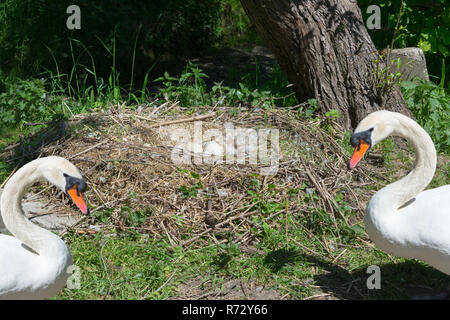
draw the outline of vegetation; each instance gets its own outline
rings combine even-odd
[[[213,108],[221,115],[243,119],[251,118],[250,111],[261,112],[258,125],[268,125],[270,114],[282,110],[293,110],[292,122],[303,122],[308,130],[320,130],[332,138],[346,157],[352,152],[349,140],[351,133],[343,131],[336,123],[340,113],[331,109],[323,118],[317,115],[317,102],[312,99],[303,104],[297,101],[281,68],[275,64],[263,77],[259,63],[232,66],[229,71],[229,85],[220,80],[208,85],[209,76],[198,63],[186,62],[191,58],[213,53],[220,48],[262,44],[237,0],[173,0],[80,2],[82,14],[82,30],[69,30],[64,27],[67,19],[66,7],[74,1],[50,0],[43,1],[7,0],[0,3],[0,182],[4,181],[14,169],[29,157],[28,149],[40,150],[36,141],[54,122],[83,114],[90,130],[84,139],[94,141],[99,128],[89,114],[112,114],[116,108],[123,111],[137,110],[161,107],[165,103],[177,103],[178,109],[169,109],[167,113],[175,117],[193,115]],[[145,224],[157,213],[152,206],[133,207],[143,198],[134,191],[127,192],[123,205],[117,208],[122,226],[90,233],[69,229],[64,238],[71,250],[75,263],[82,271],[82,288],[78,290],[65,289],[57,299],[164,299],[175,296],[198,297],[182,291],[184,285],[198,288],[209,297],[226,297],[226,285],[237,278],[245,287],[260,288],[262,293],[273,290],[271,298],[324,298],[331,287],[339,298],[406,298],[402,286],[409,283],[420,283],[440,288],[446,285],[442,274],[420,262],[392,257],[371,246],[364,232],[361,217],[362,207],[349,200],[350,194],[335,189],[329,198],[337,218],[332,217],[325,201],[312,184],[300,183],[287,187],[292,181],[267,181],[264,177],[239,170],[234,175],[245,174],[247,178],[235,184],[245,197],[241,205],[244,211],[251,207],[253,215],[247,217],[248,233],[258,239],[258,244],[244,247],[227,233],[203,239],[204,247],[184,247],[173,245],[167,233],[153,234],[144,232]],[[418,46],[424,50],[433,82],[404,82],[400,85],[407,104],[417,120],[432,137],[442,162],[431,185],[436,186],[448,183],[450,146],[449,36],[447,28],[450,8],[445,0],[427,2],[411,0],[406,2],[395,47]],[[386,140],[372,151],[381,154],[380,163],[369,163],[370,168],[383,171],[384,179],[392,180],[412,166],[411,153],[395,148],[393,140]],[[180,168],[174,174],[187,177],[175,190],[184,207],[190,201],[209,202],[208,185],[203,180],[212,173]],[[325,136],[317,134],[314,144],[299,137],[281,136],[281,143],[286,163],[292,161],[291,171],[298,165],[299,156],[309,157],[314,147],[329,156],[328,146],[321,139]],[[370,32],[378,49],[389,47],[399,7],[396,1],[361,1],[362,12],[370,4],[378,4],[382,9],[382,30]],[[366,268],[372,264],[383,265],[383,290],[377,292],[365,290]],[[107,207],[93,212],[93,223],[106,225],[112,222],[113,210]],[[373,174],[359,192],[368,195],[386,181]],[[312,163],[323,175],[330,166],[329,159],[315,159]],[[121,124],[110,133],[119,135],[127,130]],[[308,210],[289,211],[300,204],[308,205]],[[101,200],[97,189],[89,191],[94,199]],[[179,73],[172,65],[183,66]]]
[[[429,133],[438,151],[450,155],[450,94],[441,87],[436,85],[431,82],[422,82],[418,84],[413,82],[402,82],[403,95],[408,106],[410,108],[419,124]]]
[[[165,167],[157,165],[169,158],[170,150],[165,154],[158,146],[160,142],[149,146],[144,138],[146,122],[133,120],[133,115],[148,117],[154,108],[145,108],[139,112],[125,106],[106,114],[103,121],[79,123],[72,130],[71,141],[65,140],[40,150],[46,154],[61,150],[60,155],[66,156],[86,150],[92,146],[87,137],[101,137],[100,142],[111,141],[102,148],[87,151],[81,156],[96,163],[103,159],[115,159],[107,168],[91,170],[87,176],[91,182],[87,196],[93,215],[88,224],[70,229],[64,238],[69,244],[77,266],[81,269],[81,288],[77,290],[66,289],[58,298],[79,299],[163,299],[175,297],[241,298],[241,286],[249,296],[280,298],[407,298],[402,286],[416,282],[441,289],[446,285],[445,276],[422,263],[393,257],[373,248],[364,232],[361,217],[367,199],[388,180],[396,180],[412,167],[414,160],[409,150],[397,148],[392,139],[375,146],[373,153],[382,155],[381,163],[365,161],[362,173],[369,174],[371,183],[360,183],[344,168],[353,148],[349,147],[349,132],[345,133],[335,123],[333,113],[323,119],[299,110],[264,110],[248,112],[238,109],[235,114],[221,113],[223,122],[245,118],[252,127],[276,123],[281,130],[280,145],[285,163],[274,177],[262,177],[255,168],[244,166],[244,171],[228,166],[191,166],[160,172]],[[248,212],[247,219],[236,219],[233,223],[221,225],[199,237],[208,227],[202,217],[209,200],[219,222]],[[382,290],[368,290],[365,285],[367,267],[374,264],[382,268]],[[308,163],[312,174],[330,195],[328,200],[335,203],[333,216],[322,194],[306,176],[302,165],[298,163],[301,156]],[[171,113],[158,121],[164,121],[189,111],[177,104],[169,104],[165,107]],[[433,181],[435,186],[448,181],[447,170],[440,167]],[[133,158],[116,150],[126,150],[127,146],[134,146]],[[323,150],[316,141],[337,141]],[[348,184],[333,186],[337,178],[348,179]],[[84,173],[92,167],[90,163],[79,162]],[[125,185],[116,177],[119,171],[125,178]],[[165,204],[176,195],[174,207]],[[114,206],[102,208],[103,203],[114,201]],[[137,180],[141,186],[129,191]],[[168,210],[161,216],[161,203]],[[158,151],[157,159],[149,156]],[[99,177],[103,177],[108,183],[101,183]],[[209,111],[207,106],[196,111]],[[215,108],[220,113],[226,108]],[[135,140],[127,140],[131,134]],[[295,127],[290,128],[284,121]],[[146,195],[151,188],[151,196]]]
[[[428,70],[431,76],[432,81],[439,83],[442,81],[442,87],[449,88],[450,80],[447,76],[450,72],[450,32],[447,27],[450,23],[450,7],[448,1],[444,0],[433,0],[429,1],[419,0],[405,0],[398,31],[395,37],[394,48],[419,47],[423,50],[426,58]],[[381,29],[377,29],[369,30],[369,33],[379,51],[390,46],[394,33],[401,1],[369,0],[357,0],[362,11],[365,21],[373,13],[367,13],[368,6],[373,5],[379,6],[381,10]]]
[[[161,82],[163,86],[155,97],[163,98],[170,101],[180,101],[181,106],[190,107],[200,105],[223,105],[232,106],[240,104],[262,107],[267,109],[277,106],[286,106],[291,105],[297,101],[292,93],[285,89],[288,83],[286,78],[280,73],[279,69],[275,69],[269,76],[269,80],[260,86],[248,79],[248,75],[245,75],[238,84],[237,88],[222,85],[222,82],[216,83],[212,86],[211,91],[207,89],[204,79],[208,77],[196,64],[188,63],[180,77],[172,77],[166,72],[163,77],[157,78],[154,82]]]
[[[99,2],[79,2],[82,15],[81,30],[70,30],[64,27],[69,16],[65,9],[74,2],[53,0],[41,1],[21,1],[7,0],[0,3],[0,11],[2,15],[0,32],[0,58],[3,70],[19,69],[22,73],[35,74],[48,69],[55,71],[53,55],[58,62],[61,72],[69,73],[76,57],[79,64],[90,65],[92,56],[95,60],[98,74],[103,76],[108,75],[111,67],[110,61],[103,58],[108,51],[112,51],[114,46],[121,49],[116,52],[118,64],[117,68],[123,72],[123,77],[130,76],[131,56],[134,48],[138,48],[136,59],[143,70],[147,69],[157,57],[166,54],[180,55],[199,51],[218,40],[218,27],[221,8],[217,0],[200,1],[186,0],[129,1],[123,2],[111,0]],[[183,53],[179,52],[179,48],[183,48]],[[135,46],[135,39],[139,40]],[[70,40],[77,39],[76,43]]]

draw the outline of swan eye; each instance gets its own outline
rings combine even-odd
[[[81,211],[85,214],[89,213],[89,210],[84,200],[83,195],[86,189],[86,182],[82,179],[74,177],[71,176],[64,173],[65,174],[63,174],[66,180],[66,184],[65,188],[66,194],[68,194],[72,200]]]
[[[373,127],[361,132],[354,133],[351,137],[350,142],[354,149],[353,154],[348,163],[348,169],[353,169],[363,157],[366,152],[372,147],[372,142],[371,135],[374,129]]]
[[[374,129],[375,128],[371,128],[369,129],[364,131],[358,132],[353,134],[350,139],[350,143],[354,148],[358,147],[359,149],[359,145],[363,142],[368,145],[372,147],[372,143],[371,134]]]
[[[87,186],[86,182],[82,179],[71,176],[65,173],[63,173],[64,178],[65,176],[66,183],[65,188],[66,194],[69,189],[73,189],[75,185],[77,192],[85,193]]]

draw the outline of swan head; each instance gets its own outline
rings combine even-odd
[[[85,201],[83,195],[87,188],[87,185],[78,169],[69,161],[61,157],[51,156],[52,157],[42,158],[44,162],[40,169],[44,178],[64,192],[75,204],[83,214],[88,214],[89,210]]]
[[[367,151],[381,141],[385,139],[392,134],[395,129],[398,125],[398,121],[392,112],[382,110],[374,112],[365,117],[358,125],[355,130],[350,139],[350,144],[355,148],[353,154],[348,163],[348,170],[353,169],[363,157]]]

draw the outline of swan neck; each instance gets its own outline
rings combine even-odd
[[[25,165],[21,168],[9,179],[4,188],[1,198],[1,214],[5,225],[12,235],[21,241],[41,256],[51,251],[57,247],[62,240],[54,234],[46,229],[42,228],[28,220],[24,215],[22,207],[22,198],[27,188],[35,182],[40,181],[44,179],[39,169],[40,159],[31,162]]]
[[[412,170],[405,176],[401,179],[387,186],[378,192],[391,200],[386,203],[390,203],[396,208],[392,208],[395,210],[414,198],[418,194],[424,190],[426,186],[430,183],[435,173],[437,158],[436,152],[433,141],[424,129],[413,120],[403,115],[398,115],[399,125],[394,130],[393,134],[405,138],[412,147],[415,154],[415,162]]]

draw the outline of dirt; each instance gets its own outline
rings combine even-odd
[[[185,283],[180,284],[178,288],[179,294],[175,297],[171,299],[176,300],[193,300],[197,299],[210,300],[282,300],[287,298],[281,294],[273,289],[265,286],[254,281],[248,282],[238,279],[229,279],[224,281],[219,288],[214,288],[210,282],[206,282],[200,277],[190,280]]]
[[[250,109],[235,115],[228,113],[226,108],[199,108],[197,114],[185,115],[175,102],[164,105],[153,105],[137,110],[113,106],[106,112],[74,116],[64,127],[62,136],[51,135],[53,139],[41,141],[25,149],[24,158],[57,155],[67,158],[79,168],[88,183],[88,190],[85,196],[92,209],[91,216],[79,224],[68,228],[76,233],[94,233],[101,230],[106,233],[113,229],[119,232],[135,231],[148,234],[152,237],[166,236],[173,247],[199,248],[212,241],[219,244],[232,240],[245,251],[257,247],[262,226],[246,218],[260,211],[251,211],[255,203],[247,190],[254,188],[254,181],[257,176],[259,192],[267,193],[265,201],[279,203],[289,195],[289,190],[307,184],[308,188],[316,190],[322,206],[335,213],[332,219],[340,219],[333,203],[337,188],[350,188],[354,184],[359,184],[347,170],[346,163],[347,153],[335,142],[340,138],[341,130],[336,130],[334,137],[324,131],[320,122],[295,118],[295,112],[288,109],[272,111]],[[225,123],[233,123],[235,128],[279,128],[281,142],[290,141],[290,145],[280,144],[279,167],[273,175],[260,176],[262,164],[236,163],[175,165],[171,158],[174,144],[169,135],[176,129],[185,129],[187,134],[193,135],[194,122],[189,119],[214,113],[210,118],[203,119],[203,135],[207,129],[224,130]],[[210,283],[202,283],[198,277],[180,285],[178,298],[201,299],[290,299],[277,291],[256,282],[249,282],[239,279],[226,279],[223,287],[217,288]],[[40,193],[44,209],[35,210],[45,213],[60,213],[79,218],[77,211],[57,189],[44,184],[30,188],[33,193]],[[263,221],[277,230],[277,216],[286,210],[290,213],[306,212],[309,204],[298,201],[289,201],[289,208],[280,208],[262,216]],[[22,159],[12,148],[1,155],[6,159]],[[310,299],[325,299],[333,297],[327,293],[317,291]],[[346,193],[346,201],[362,212],[351,193]],[[278,193],[269,193],[270,184],[277,185]],[[361,170],[361,179],[366,179],[370,170]],[[207,218],[209,214],[215,217],[214,224]],[[171,126],[172,121],[182,121]],[[52,207],[46,207],[51,202]]]
[[[296,117],[296,112],[288,109],[270,111],[249,109],[232,116],[224,109],[208,107],[199,108],[197,114],[187,115],[175,102],[162,105],[152,105],[136,110],[123,107],[111,106],[109,111],[75,116],[63,127],[65,131],[59,136],[54,135],[26,148],[10,149],[0,155],[9,162],[50,155],[61,155],[73,162],[82,172],[88,183],[86,198],[92,209],[92,215],[80,224],[69,228],[76,233],[94,233],[100,230],[106,233],[113,229],[118,232],[137,231],[155,238],[166,235],[173,247],[199,248],[211,242],[222,244],[231,241],[239,245],[241,251],[251,250],[259,240],[262,227],[246,217],[262,213],[248,210],[254,202],[248,191],[255,186],[251,183],[257,176],[259,192],[266,194],[266,202],[279,203],[287,197],[299,197],[302,193],[315,191],[321,207],[330,212],[332,220],[343,219],[336,207],[335,196],[342,192],[344,201],[349,204],[355,214],[348,221],[349,225],[360,221],[364,211],[364,205],[371,195],[360,184],[378,184],[374,178],[384,174],[378,159],[372,165],[370,159],[350,174],[347,169],[348,152],[337,142],[344,136],[342,128],[327,129],[327,119],[311,120]],[[280,128],[280,149],[279,170],[274,175],[260,176],[261,164],[206,164],[174,165],[171,156],[174,144],[169,135],[176,129],[184,129],[193,136],[193,118],[210,114],[215,115],[203,120],[203,131],[213,128],[223,130],[225,123],[230,122],[236,127],[249,128]],[[226,279],[220,289],[198,277],[179,285],[177,299],[290,299],[290,296],[257,282],[238,279]],[[80,218],[76,210],[59,191],[44,184],[44,188],[32,187],[31,192],[40,194],[39,202],[44,204],[30,211],[42,213],[57,213],[40,217],[62,216]],[[313,289],[309,299],[328,299],[347,298],[337,294],[342,288],[328,290],[333,284],[330,275],[316,275],[315,280],[324,285]],[[284,207],[260,216],[262,221],[274,229],[278,229],[276,215],[283,213]],[[293,215],[308,211],[309,204],[298,201],[289,201],[288,212]],[[289,190],[299,189],[303,184],[309,187],[291,196]],[[271,184],[276,186],[278,193],[269,193]],[[65,231],[67,219],[59,224]],[[216,221],[212,223],[208,216],[213,215]],[[347,279],[348,275],[344,270],[340,273]],[[323,242],[323,247],[328,249],[328,243]],[[172,121],[181,121],[171,127]],[[96,211],[103,216],[96,218]]]

